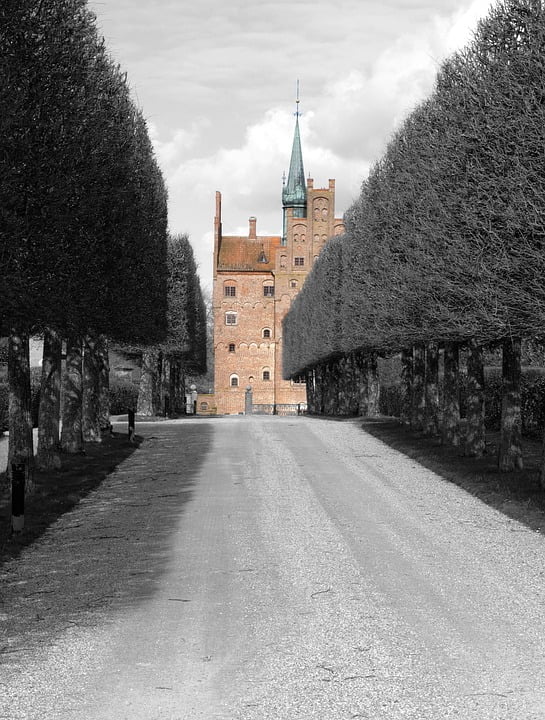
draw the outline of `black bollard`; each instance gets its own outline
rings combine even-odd
[[[135,411],[129,408],[128,413],[128,436],[129,442],[135,442]]]
[[[17,533],[22,531],[24,527],[25,482],[26,470],[26,465],[23,461],[22,463],[12,463],[11,468],[12,502],[12,532]]]

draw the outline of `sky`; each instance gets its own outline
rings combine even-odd
[[[294,130],[296,86],[299,80],[301,141],[306,175],[314,178],[314,187],[327,187],[329,178],[336,179],[336,217],[340,217],[356,198],[372,164],[381,157],[390,137],[413,107],[430,93],[440,62],[469,41],[480,17],[486,16],[491,0],[247,0],[89,0],[111,54],[126,72],[135,102],[142,108],[169,193],[169,226],[172,233],[188,233],[193,246],[203,287],[211,290],[215,191],[222,192],[223,235],[248,234],[248,217],[257,216],[257,235],[281,235],[282,213],[281,203],[282,175],[288,171]]]

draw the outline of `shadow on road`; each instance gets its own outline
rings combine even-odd
[[[35,471],[35,492],[25,498],[25,530],[19,535],[9,538],[10,518],[10,504],[9,492],[5,492],[0,500],[0,563],[17,557],[23,549],[34,542],[62,515],[71,509],[99,485],[127,458],[139,447],[142,438],[138,437],[135,443],[129,443],[125,434],[117,433],[112,436],[106,436],[101,444],[87,444],[85,455],[63,455],[63,467],[58,471]],[[0,474],[0,487],[6,488],[6,472]]]
[[[501,474],[497,469],[496,461],[498,433],[487,433],[487,454],[479,459],[464,457],[461,449],[442,445],[438,438],[430,438],[406,428],[393,419],[380,419],[357,420],[365,431],[439,475],[446,480],[454,483],[501,512],[535,530],[545,533],[545,492],[539,484],[538,473],[541,449],[541,443],[528,439],[524,443],[525,470]]]
[[[29,506],[27,520],[32,527],[25,538],[6,544],[0,571],[0,620],[3,613],[10,619],[5,635],[0,637],[0,663],[3,654],[48,641],[56,633],[70,627],[94,625],[117,611],[141,604],[155,594],[163,574],[175,560],[172,556],[172,537],[191,498],[196,476],[211,446],[214,427],[205,423],[183,424],[143,424],[139,425],[139,445],[130,447],[124,437],[114,437],[99,448],[92,448],[85,457],[72,458],[60,474],[45,474],[39,480],[39,490]]]

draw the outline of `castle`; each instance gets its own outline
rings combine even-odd
[[[217,191],[214,228],[213,314],[214,318],[214,400],[218,414],[238,414],[245,411],[245,399],[250,391],[254,407],[271,413],[306,405],[306,384],[282,379],[282,321],[317,257],[329,237],[344,232],[343,220],[335,217],[335,180],[329,180],[328,188],[314,188],[313,179],[305,180],[299,129],[299,112],[296,112],[296,122],[288,178],[284,182],[282,194],[283,216],[283,231],[281,236],[258,236],[256,217],[250,217],[248,236],[222,236],[221,194]]]

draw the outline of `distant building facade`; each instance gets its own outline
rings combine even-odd
[[[219,414],[237,414],[245,411],[246,390],[250,387],[254,405],[268,406],[270,412],[274,406],[305,404],[306,400],[306,384],[282,379],[282,321],[318,255],[329,237],[344,232],[343,220],[335,217],[335,181],[330,179],[327,188],[314,188],[313,179],[305,180],[297,114],[289,174],[282,191],[283,217],[283,232],[281,236],[258,236],[256,217],[250,217],[248,236],[223,236],[221,194],[217,191],[214,230],[214,265],[213,288],[214,336],[214,404]]]

